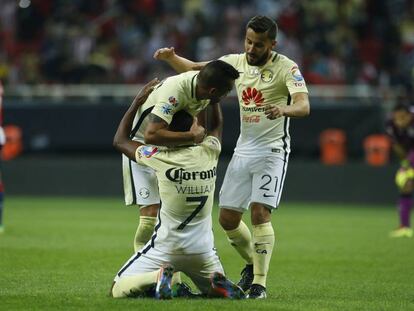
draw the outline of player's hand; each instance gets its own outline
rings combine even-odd
[[[284,116],[285,112],[285,107],[272,104],[265,106],[265,114],[267,118],[271,120]]]
[[[154,78],[154,79],[147,83],[139,92],[136,96],[134,100],[133,105],[141,105],[145,102],[148,97],[152,92],[157,84],[158,84],[161,82],[157,79],[159,78]]]
[[[169,47],[171,48],[166,47],[165,48],[161,48],[156,51],[153,56],[154,59],[159,60],[168,61],[166,60],[170,59],[175,56],[175,52],[174,47]]]
[[[193,142],[197,144],[202,142],[204,139],[206,135],[206,131],[204,127],[199,125],[196,116],[190,129],[190,131],[193,135],[194,139],[193,138]]]

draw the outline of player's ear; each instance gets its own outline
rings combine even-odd
[[[277,41],[276,40],[272,40],[272,49],[275,48],[275,47],[277,43]]]
[[[217,95],[218,89],[214,87],[213,87],[209,89],[209,94],[215,96],[213,95]]]

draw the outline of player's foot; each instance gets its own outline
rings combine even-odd
[[[236,284],[244,290],[242,291],[246,291],[250,289],[254,277],[253,270],[253,264],[247,264],[243,270],[241,272],[241,280]]]
[[[241,299],[245,298],[245,294],[243,290],[238,286],[225,277],[224,275],[218,272],[216,272],[211,275],[210,280],[212,291],[212,296],[217,297],[227,298],[234,299]]]
[[[389,236],[392,238],[406,237],[410,238],[413,237],[413,229],[412,229],[409,227],[401,227],[395,230],[391,231]]]
[[[171,299],[172,297],[172,292],[171,285],[172,277],[174,272],[174,268],[172,265],[168,264],[166,265],[165,265],[161,268],[159,273],[155,291],[155,298],[158,299]]]
[[[246,298],[251,299],[263,299],[267,298],[266,289],[266,288],[261,285],[257,284],[252,284],[250,289],[249,293]]]
[[[192,291],[190,287],[187,283],[181,282],[182,283],[177,283],[173,285],[172,286],[172,297],[176,298],[200,298],[201,296],[202,295],[192,292]]]

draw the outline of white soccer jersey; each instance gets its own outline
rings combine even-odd
[[[199,254],[211,251],[214,246],[214,242],[212,230],[212,220],[211,216],[214,196],[217,163],[221,147],[220,143],[216,137],[208,136],[201,144],[188,147],[161,150],[153,146],[140,146],[136,152],[136,159],[138,163],[154,168],[157,176],[161,201],[158,223],[155,228],[155,232],[151,240],[153,247],[165,253],[184,254]]]
[[[253,157],[257,157],[258,154],[263,155],[283,150],[289,154],[290,150],[289,117],[283,117],[273,120],[269,120],[264,113],[266,105],[271,104],[281,105],[282,104],[290,104],[290,95],[299,92],[308,92],[305,82],[296,63],[285,56],[272,51],[271,56],[266,64],[262,66],[251,66],[247,62],[245,53],[241,54],[232,54],[221,57],[220,59],[230,64],[240,72],[240,76],[235,82],[236,89],[239,102],[241,128],[240,133],[235,150],[235,154],[242,156]]]
[[[196,83],[198,71],[190,71],[181,74],[169,77],[162,81],[149,96],[144,104],[138,109],[134,119],[131,134],[132,138],[143,143],[144,141],[144,132],[148,122],[147,115],[152,112],[170,124],[173,116],[178,110],[184,110],[194,116],[195,116],[201,111],[205,109],[210,102],[210,100],[196,100]]]

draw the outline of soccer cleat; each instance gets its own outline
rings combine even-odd
[[[163,266],[160,270],[155,290],[155,298],[158,299],[171,299],[172,297],[172,293],[171,284],[172,278],[174,271],[174,267],[168,264]]]
[[[243,270],[241,272],[241,280],[236,284],[244,290],[242,291],[246,291],[250,289],[254,277],[253,270],[253,264],[247,264]]]
[[[391,231],[389,236],[392,238],[406,237],[411,238],[413,235],[413,229],[412,229],[409,227],[401,227],[395,230]]]
[[[192,292],[192,291],[190,287],[187,283],[181,282],[183,283],[177,283],[173,285],[172,286],[172,297],[177,298],[190,298],[188,299],[195,298],[200,298],[201,296],[202,295]]]
[[[218,272],[216,272],[211,275],[210,280],[212,292],[212,296],[233,299],[241,299],[245,298],[245,294],[243,290],[237,285],[232,282],[228,279],[222,274]]]
[[[266,289],[266,288],[261,285],[257,284],[252,284],[250,289],[249,293],[246,298],[251,299],[263,299],[267,298]]]

